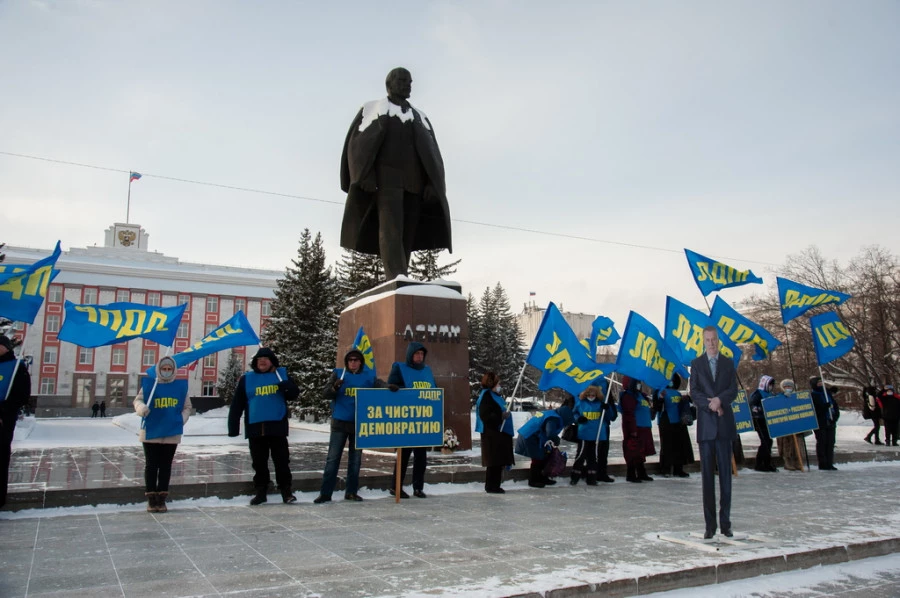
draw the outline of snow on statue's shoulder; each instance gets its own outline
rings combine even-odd
[[[408,122],[414,119],[413,111],[418,115],[426,129],[431,130],[430,124],[425,114],[410,104],[410,110],[404,112],[401,107],[393,103],[386,97],[380,99],[367,102],[362,106],[361,113],[361,121],[358,129],[359,133],[364,131],[381,116],[385,115],[397,117],[403,122]]]

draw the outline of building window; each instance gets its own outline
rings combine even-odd
[[[63,288],[58,285],[50,285],[47,297],[48,302],[57,303],[62,302],[63,296]]]
[[[203,367],[208,368],[216,368],[216,354],[214,353],[209,355],[208,355],[203,358]]]
[[[85,347],[79,347],[78,362],[79,365],[91,365],[93,362],[93,349]]]
[[[187,304],[189,308],[190,307],[191,299],[191,295],[181,294],[178,297],[177,301],[179,305],[182,304]]]
[[[240,298],[236,298],[234,302],[234,312],[236,313],[240,311],[246,312],[246,299]]]
[[[207,323],[205,327],[205,336],[208,336],[212,331],[216,329],[219,325],[215,323]]]
[[[190,324],[189,322],[180,322],[177,333],[177,337],[182,339],[189,338]]]
[[[98,298],[98,290],[95,288],[84,288],[83,293],[82,304],[97,304]]]
[[[261,315],[265,317],[271,316],[271,301],[262,301],[261,310]]]
[[[116,302],[130,302],[131,298],[131,292],[128,290],[120,289],[116,291]]]
[[[19,321],[17,321],[13,323],[13,330],[20,331],[26,330],[25,329],[25,322]]]
[[[206,303],[206,313],[218,313],[218,301],[219,303],[218,297],[214,296],[208,296]]]
[[[146,305],[153,307],[159,307],[161,304],[161,298],[160,293],[148,293],[146,300]]]
[[[56,390],[56,379],[51,377],[45,377],[41,378],[40,387],[40,394],[44,395],[55,394]]]
[[[113,347],[111,354],[111,365],[116,366],[124,366],[126,361],[126,349],[123,347]]]
[[[49,365],[55,365],[57,362],[58,352],[58,348],[55,346],[48,346],[44,348],[43,360],[42,363]]]
[[[57,333],[59,332],[61,316],[58,314],[51,314],[47,315],[46,322],[46,332]]]
[[[205,397],[211,397],[216,396],[216,385],[215,381],[204,381],[202,384],[202,390],[201,395]]]
[[[144,349],[142,356],[142,366],[152,366],[156,364],[156,349]]]
[[[125,394],[125,378],[114,377],[109,377],[107,381],[107,397],[109,405],[121,404],[124,402]]]

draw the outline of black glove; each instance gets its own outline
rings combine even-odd
[[[558,446],[559,445],[561,441],[559,436],[554,436],[550,438],[550,441],[556,446]]]
[[[336,392],[340,389],[343,384],[343,380],[339,379],[337,379],[333,384],[333,388]]]
[[[292,387],[292,385],[290,381],[286,380],[281,380],[277,385],[280,391],[284,393],[289,391]]]
[[[577,420],[577,423],[582,424],[584,424],[588,422],[588,420],[585,416],[581,415]]]
[[[391,392],[395,392],[399,390],[400,387],[398,385],[394,384],[388,384],[388,388]]]

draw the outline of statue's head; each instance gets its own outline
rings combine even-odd
[[[388,96],[401,99],[408,99],[411,94],[411,88],[412,78],[410,73],[406,68],[398,67],[388,72],[385,83]]]

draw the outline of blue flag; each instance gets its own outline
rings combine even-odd
[[[685,380],[689,375],[673,348],[668,345],[656,327],[638,313],[631,311],[626,325],[616,363],[617,369],[619,373],[641,381],[652,388],[665,388],[676,371]]]
[[[714,326],[713,320],[709,315],[668,296],[666,304],[666,312],[665,339],[671,347],[679,356],[681,364],[687,366],[696,358],[705,352],[703,340],[703,329],[708,326]],[[725,335],[719,333],[719,351],[725,357],[732,360],[737,369],[742,355],[740,348]]]
[[[539,390],[546,390],[557,387],[577,396],[586,388],[603,376],[612,373],[615,367],[611,364],[598,364],[579,341],[577,337],[556,306],[551,302],[548,306],[535,339],[527,357],[526,362],[543,372],[539,384]]]
[[[783,321],[785,325],[793,319],[801,315],[813,307],[824,305],[839,305],[851,297],[851,295],[836,291],[820,289],[808,286],[786,279],[778,277],[777,284]]]
[[[592,322],[591,338],[588,340],[592,355],[596,355],[596,351],[598,347],[616,343],[621,337],[614,327],[614,323],[610,318],[603,316],[599,316]]]
[[[827,312],[810,318],[813,339],[818,365],[822,366],[841,357],[854,348],[856,342],[836,312]]]
[[[54,252],[49,256],[29,265],[16,265],[12,264],[0,265],[0,315],[10,320],[32,324],[45,298],[50,283],[59,272],[54,267],[61,253],[60,242],[57,242]]]
[[[712,292],[723,289],[748,284],[760,284],[764,282],[750,270],[742,271],[684,248],[686,257],[696,283],[702,294],[706,296]]]
[[[106,305],[78,305],[65,301],[65,320],[58,334],[58,339],[84,347],[96,347],[114,344],[137,338],[144,338],[170,347],[174,341],[182,316],[188,304],[165,308],[125,302],[114,303]]]
[[[712,308],[711,316],[716,326],[721,330],[736,344],[751,344],[755,346],[754,361],[758,361],[769,357],[772,351],[778,348],[782,343],[760,325],[745,317],[718,296],[717,296]]]
[[[369,369],[375,372],[375,364],[373,348],[369,338],[365,332],[363,326],[360,327],[353,342],[353,348],[361,352],[364,358],[364,366]]]
[[[178,368],[182,368],[208,355],[233,347],[259,344],[259,339],[243,312],[239,311],[234,316],[187,349],[172,356]],[[146,375],[155,377],[155,365],[147,370]]]

